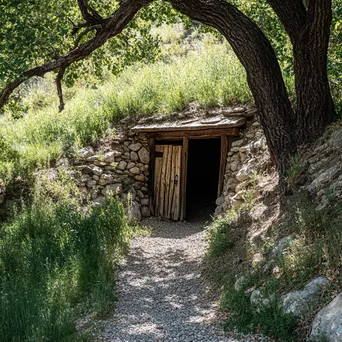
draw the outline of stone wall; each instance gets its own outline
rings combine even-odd
[[[99,142],[97,147],[89,146],[81,149],[78,154],[78,157],[70,162],[79,171],[78,184],[85,202],[91,202],[96,206],[102,205],[106,197],[115,195],[119,196],[127,208],[131,220],[140,220],[141,218],[150,216],[148,185],[150,154],[148,142],[145,135],[140,134],[138,135],[128,131],[118,134],[116,138]]]
[[[257,117],[248,122],[245,130],[241,131],[239,138],[234,139],[229,150],[227,158],[227,166],[225,176],[223,194],[216,202],[217,206],[215,213],[216,217],[232,207],[240,207],[251,193],[254,189],[254,185],[256,178],[267,172],[274,173],[270,156],[263,131]]]
[[[130,219],[139,221],[143,217],[149,217],[151,213],[151,206],[148,186],[150,170],[149,171],[150,155],[149,144],[145,134],[136,134],[129,129],[133,123],[124,123],[114,137],[99,140],[92,146],[85,147],[80,150],[77,157],[67,161],[67,165],[78,171],[77,181],[85,204],[90,203],[96,206],[102,205],[107,196],[118,196],[126,206]],[[263,173],[271,168],[271,162],[264,135],[261,126],[256,118],[250,118],[245,129],[241,131],[239,138],[233,138],[227,157],[227,166],[224,183],[223,195],[216,200],[217,207],[214,215],[219,215],[231,207],[238,207],[242,205],[258,174]],[[0,190],[0,204],[5,201],[5,194]]]
[[[341,122],[338,127],[331,126],[324,136],[318,140],[317,145],[301,156],[300,167],[301,173],[298,177],[297,183],[306,184],[301,186],[301,190],[309,193],[311,197],[315,199],[318,202],[317,211],[324,210],[331,202],[338,201],[342,201],[342,133]]]

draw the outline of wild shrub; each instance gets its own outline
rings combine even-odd
[[[210,257],[217,257],[227,251],[233,245],[230,234],[230,226],[231,218],[227,216],[225,217],[220,217],[216,219],[208,230],[207,234],[208,246],[208,250],[207,252]]]
[[[39,186],[35,193],[33,203],[27,206],[10,221],[0,228],[0,341],[35,341],[42,340],[59,341],[67,340],[75,331],[74,319],[80,310],[93,312],[100,315],[106,313],[112,305],[115,294],[114,278],[116,263],[127,246],[130,235],[130,229],[127,223],[122,205],[116,199],[110,199],[103,208],[95,208],[84,211],[76,200],[71,198],[67,191],[56,200],[47,195],[46,190]]]
[[[247,287],[243,287],[240,291],[235,290],[233,286],[222,294],[221,306],[230,313],[229,319],[226,324],[226,327],[230,329],[236,329],[239,331],[247,333],[252,332],[257,333],[261,332],[266,335],[273,337],[277,341],[286,341],[291,342],[296,340],[296,318],[291,314],[286,314],[282,312],[278,305],[276,298],[276,282],[273,278],[264,288],[263,291],[265,298],[269,298],[269,304],[264,307],[259,308],[253,305],[250,300],[250,296],[246,294]]]

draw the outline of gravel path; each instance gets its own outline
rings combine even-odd
[[[132,242],[130,252],[124,265],[122,265],[118,275],[118,290],[119,300],[116,304],[115,314],[112,320],[106,323],[104,329],[96,341],[127,342],[151,342],[155,341],[198,342],[232,342],[255,341],[255,339],[248,339],[238,340],[224,336],[217,322],[217,307],[214,300],[209,295],[209,290],[200,273],[200,262],[205,249],[203,226],[200,222],[194,223],[174,223],[153,218],[144,221],[144,225],[152,227],[152,236],[135,238]]]

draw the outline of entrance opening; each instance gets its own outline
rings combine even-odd
[[[220,167],[221,145],[221,139],[190,139],[189,142],[188,161],[187,184],[187,219],[192,220],[202,218],[208,219],[215,209],[215,202],[217,198]]]

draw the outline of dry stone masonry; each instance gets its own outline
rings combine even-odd
[[[262,174],[266,171],[270,171],[272,164],[265,137],[260,124],[256,117],[248,122],[246,129],[241,132],[239,138],[232,142],[227,158],[227,167],[225,175],[224,190],[222,197],[218,198],[216,202],[217,207],[215,213],[216,216],[221,214],[231,207],[239,208],[245,201],[249,195],[254,195],[252,193],[256,177]]]
[[[78,180],[79,187],[85,202],[91,201],[95,206],[99,206],[103,204],[107,196],[118,196],[127,207],[128,214],[130,219],[139,221],[143,217],[149,217],[151,214],[149,206],[150,205],[148,189],[149,166],[150,160],[150,153],[147,139],[145,135],[127,132],[123,132],[110,141],[100,143],[98,148],[90,146],[83,148],[79,151],[78,156],[73,162],[75,169],[81,172]]]

